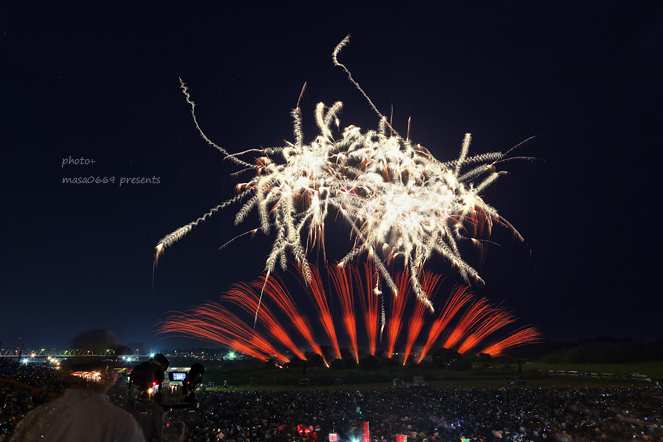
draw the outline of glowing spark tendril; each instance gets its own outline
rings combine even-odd
[[[285,270],[290,255],[301,268],[307,282],[312,282],[310,265],[307,259],[308,245],[317,245],[324,251],[324,227],[329,215],[346,220],[351,227],[355,243],[338,265],[344,266],[360,255],[367,254],[393,293],[398,296],[398,288],[384,264],[396,259],[409,274],[411,287],[418,299],[432,310],[432,304],[417,278],[426,261],[434,255],[441,255],[457,270],[464,280],[483,283],[476,270],[461,257],[458,242],[464,239],[480,242],[475,236],[482,232],[489,234],[495,222],[506,226],[521,240],[519,233],[480,197],[480,193],[503,173],[496,171],[495,164],[506,159],[507,153],[494,152],[469,157],[470,134],[465,135],[459,157],[449,162],[439,162],[425,148],[402,138],[380,113],[349,72],[337,59],[339,52],[349,42],[349,35],[333,50],[333,64],[342,68],[381,119],[377,130],[364,132],[356,126],[346,127],[338,137],[340,101],[328,108],[322,102],[316,106],[315,117],[320,133],[310,144],[304,144],[299,104],[293,112],[295,142],[282,147],[249,150],[236,154],[230,154],[207,138],[198,125],[194,111],[195,106],[183,82],[182,87],[197,127],[204,139],[237,165],[255,170],[255,175],[250,181],[237,185],[238,195],[214,208],[193,222],[164,237],[157,246],[156,260],[166,248],[183,237],[200,222],[231,203],[246,200],[235,216],[235,224],[239,224],[254,210],[258,212],[262,233],[275,232],[274,244],[264,266],[268,278],[278,264]],[[258,154],[254,164],[238,158],[250,154]]]

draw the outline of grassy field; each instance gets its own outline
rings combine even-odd
[[[619,387],[630,386],[639,387],[656,385],[656,382],[663,383],[663,361],[634,364],[534,364],[523,366],[523,372],[518,374],[516,365],[510,367],[502,366],[493,370],[474,370],[467,372],[455,372],[441,371],[436,379],[424,376],[431,388],[546,388]],[[309,390],[332,390],[336,389],[353,390],[371,390],[391,388],[401,388],[412,380],[412,376],[398,376],[394,373],[389,374],[404,379],[405,383],[395,387],[393,382],[384,381],[385,373],[381,373],[382,382],[366,382],[362,381],[352,382],[352,376],[363,379],[359,371],[349,371],[331,372],[327,369],[321,369],[321,373],[326,373],[323,378],[316,376],[316,370],[308,371],[311,385],[307,386],[298,385],[299,377],[296,372],[290,373],[291,381],[286,383],[273,382],[267,377],[255,376],[250,384],[246,382],[233,383],[233,372],[224,373],[229,379],[230,390],[243,391],[263,390],[276,391]],[[576,377],[565,375],[549,375],[548,370],[576,371],[580,373],[611,373],[615,378],[581,376]],[[634,372],[650,376],[652,382],[631,379]],[[334,385],[333,377],[345,378],[344,385]],[[518,378],[524,382],[515,385],[510,382]]]
[[[376,371],[367,371],[359,369],[336,370],[327,368],[287,368],[281,369],[271,368],[262,363],[251,363],[247,362],[220,365],[208,364],[203,379],[203,384],[213,383],[218,386],[226,382],[233,390],[267,390],[280,391],[330,389],[375,389],[394,388],[392,380],[396,378],[404,379],[405,383],[412,382],[414,376],[421,376],[434,388],[514,388],[523,387],[538,388],[569,387],[654,386],[658,383],[663,385],[663,361],[626,364],[547,364],[535,363],[522,365],[522,372],[518,372],[518,366],[510,361],[493,361],[490,367],[477,365],[468,371],[452,371],[435,367],[431,364],[426,365],[381,367]],[[582,375],[576,377],[565,375],[548,375],[549,371],[575,371]],[[632,379],[633,373],[639,373],[650,378],[652,382]],[[301,378],[308,378],[310,385],[305,387],[298,385]],[[517,379],[524,380],[524,384],[512,385],[511,382]],[[178,361],[177,365],[186,366],[191,361]],[[611,373],[612,377],[600,376],[603,373]],[[596,373],[600,375],[591,377],[589,373]],[[342,386],[335,385],[340,379]]]

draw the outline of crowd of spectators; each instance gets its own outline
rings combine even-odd
[[[276,442],[325,440],[330,432],[338,433],[340,441],[360,440],[364,422],[368,422],[372,441],[394,442],[399,434],[407,435],[408,442],[460,441],[465,440],[484,442],[559,441],[663,441],[663,399],[660,388],[570,388],[432,389],[402,387],[387,390],[359,391],[348,390],[283,392],[208,392],[201,396],[199,410],[188,422],[190,439],[195,441],[256,442],[263,441]]]
[[[62,394],[68,385],[65,378],[48,366],[35,364],[21,364],[13,359],[5,358],[0,358],[0,441],[4,440],[13,429],[18,421],[30,410]]]
[[[193,411],[183,408],[170,411],[170,417],[175,421],[183,421],[186,426],[184,440],[192,441],[257,442],[321,442],[327,440],[329,433],[336,433],[342,442],[361,440],[364,422],[369,422],[371,442],[395,442],[398,435],[407,435],[407,442],[470,441],[476,442],[579,441],[642,441],[663,442],[663,395],[660,387],[583,388],[538,388],[508,387],[497,389],[433,389],[406,385],[383,390],[357,391],[345,386],[333,390],[269,391],[208,391],[196,394],[200,406]],[[19,365],[15,362],[0,361],[0,377],[14,381],[0,383],[0,403],[2,407],[0,418],[0,441],[4,440],[17,421],[29,410],[50,399],[42,390],[59,393],[66,387],[66,380],[50,369],[36,365]],[[126,401],[127,396],[119,386],[117,393],[109,394],[111,400]],[[23,384],[33,385],[37,389],[22,387]]]

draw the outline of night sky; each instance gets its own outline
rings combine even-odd
[[[475,292],[507,307],[519,317],[518,325],[535,324],[550,341],[573,341],[601,336],[649,341],[663,338],[660,279],[661,221],[660,197],[661,109],[663,94],[663,7],[660,2],[422,2],[382,3],[301,1],[264,3],[244,1],[235,3],[96,2],[70,7],[45,2],[0,4],[0,145],[2,149],[0,251],[0,342],[3,347],[66,347],[80,332],[101,328],[114,330],[119,343],[149,342],[155,349],[209,345],[193,339],[154,336],[154,324],[173,310],[185,310],[206,300],[216,300],[232,282],[253,280],[260,275],[274,236],[245,236],[218,251],[232,237],[258,226],[255,213],[237,228],[232,224],[237,205],[216,214],[166,251],[153,276],[154,251],[159,239],[234,195],[238,169],[199,136],[179,83],[180,76],[190,89],[199,122],[208,137],[231,152],[294,141],[291,113],[305,81],[308,87],[301,101],[306,142],[318,134],[313,115],[316,102],[345,102],[340,124],[376,129],[378,118],[341,69],[332,65],[331,51],[348,33],[353,37],[339,57],[381,111],[388,115],[392,106],[394,127],[404,135],[411,116],[411,140],[428,148],[440,161],[457,158],[465,132],[474,135],[470,153],[505,151],[531,136],[536,136],[515,153],[536,158],[500,165],[510,173],[485,191],[483,198],[520,231],[527,243],[520,245],[498,231],[479,270],[487,285]],[[348,242],[348,230],[330,227],[327,239],[333,252]],[[115,184],[65,184],[63,177],[115,177]],[[440,260],[431,263],[431,269],[447,275],[446,288],[460,279]],[[119,185],[120,178],[150,178],[153,183]],[[90,160],[88,165],[62,164],[68,158]],[[479,267],[478,255],[467,254],[467,261]]]

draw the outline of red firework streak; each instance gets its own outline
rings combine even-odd
[[[398,296],[391,296],[391,315],[389,319],[387,327],[388,347],[387,357],[392,358],[397,339],[400,333],[403,321],[402,320],[405,306],[411,290],[410,280],[408,272],[401,272],[396,275],[395,282],[398,292]]]
[[[210,302],[190,309],[188,313],[182,313],[173,315],[159,324],[156,331],[161,334],[168,333],[174,333],[186,336],[192,336],[210,342],[221,343],[236,351],[241,352],[260,360],[267,360],[272,356],[282,363],[289,362],[288,358],[282,354],[265,338],[224,307],[215,303]]]
[[[250,286],[244,283],[236,283],[221,297],[241,307],[247,312],[251,314],[258,312],[259,320],[273,338],[292,351],[296,356],[302,360],[306,360],[304,353],[296,346],[287,332],[280,324],[267,305],[263,305],[259,306],[259,297]]]
[[[409,322],[408,336],[407,338],[403,361],[403,365],[405,365],[413,347],[424,325],[425,321],[424,316],[429,310],[423,302],[417,302],[414,308],[414,311]],[[436,275],[431,272],[424,272],[423,277],[420,277],[423,291],[427,294],[429,299],[432,300],[431,294],[435,293],[436,288],[442,277],[441,275]]]
[[[314,338],[312,330],[308,320],[304,317],[296,306],[289,293],[283,286],[279,279],[275,276],[267,277],[263,275],[249,285],[262,291],[270,299],[275,302],[281,311],[290,319],[291,323],[299,332],[308,343],[316,354],[318,354],[324,358],[321,348],[317,343]]]
[[[529,344],[540,342],[541,336],[540,332],[535,327],[529,326],[522,328],[505,338],[495,343],[490,345],[482,351],[493,356],[497,356],[503,354],[503,351],[507,349]]]
[[[341,304],[343,322],[350,340],[350,348],[357,363],[359,362],[357,339],[355,311],[354,308],[354,299],[352,287],[350,271],[346,270],[345,266],[341,267],[337,265],[332,267],[327,266],[327,271],[332,281]]]
[[[454,348],[471,330],[475,326],[485,319],[489,320],[488,316],[491,310],[491,306],[488,302],[486,298],[482,298],[468,309],[463,315],[449,335],[444,343],[443,347],[449,349]]]
[[[430,330],[425,344],[417,362],[421,362],[426,355],[437,341],[442,332],[446,330],[450,322],[458,313],[462,307],[473,299],[468,287],[457,285],[452,291],[444,306],[441,310],[441,314],[433,323]]]
[[[473,349],[488,336],[497,330],[509,324],[514,322],[516,318],[509,312],[498,306],[490,309],[488,315],[487,319],[479,322],[468,335],[460,346],[458,352],[462,354],[466,353]]]
[[[376,352],[376,342],[379,320],[378,313],[378,306],[379,296],[375,291],[379,276],[371,260],[365,264],[364,268],[363,279],[358,267],[352,267],[353,271],[354,279],[358,289],[361,306],[365,321],[365,326],[367,334],[369,346],[369,353],[374,356]],[[367,283],[364,286],[363,282]]]
[[[421,362],[431,349],[445,336],[443,348],[456,348],[462,354],[478,349],[493,333],[515,321],[514,316],[502,307],[491,304],[484,298],[476,302],[467,286],[455,286],[431,326],[417,362]],[[226,308],[217,303],[207,302],[184,313],[176,313],[158,325],[157,333],[174,333],[223,344],[232,349],[261,360],[275,359],[282,363],[288,362],[288,358],[275,348],[274,344],[256,329],[249,326]],[[299,310],[290,294],[277,276],[263,276],[249,284],[237,283],[221,298],[236,305],[251,314],[258,312],[260,325],[273,341],[289,349],[301,359],[305,359],[304,352],[297,347],[284,327],[288,322],[279,321],[274,305],[289,319],[289,323],[308,343],[315,353],[324,356],[314,337],[309,321]],[[372,264],[366,264],[363,274],[356,268],[326,267],[329,277],[335,287],[341,307],[343,324],[351,341],[350,345],[354,358],[358,361],[358,352],[355,305],[352,281],[356,283],[367,332],[371,354],[375,355],[378,324],[378,310],[377,273]],[[408,328],[403,364],[408,359],[425,323],[426,305],[418,301],[407,318],[405,307],[412,292],[409,272],[399,272],[395,279],[399,296],[390,296],[390,313],[387,323],[388,357],[392,357],[404,322]],[[318,313],[318,317],[326,332],[336,356],[340,358],[340,351],[330,310],[331,298],[326,294],[317,268],[310,267],[311,283],[302,282]],[[528,326],[486,346],[480,351],[495,356],[503,354],[507,349],[540,341],[541,335],[535,327]],[[422,288],[431,300],[442,277],[425,271],[422,278]],[[449,325],[464,309],[465,311],[455,325]],[[259,292],[265,296],[261,305]],[[300,269],[300,279],[305,277]]]
[[[308,294],[313,301],[321,322],[330,341],[332,348],[336,354],[337,358],[341,359],[341,353],[337,339],[332,317],[327,300],[327,296],[324,290],[319,271],[316,267],[311,267],[311,281],[307,284],[305,280],[301,281]],[[298,267],[302,279],[304,278],[304,269]]]

